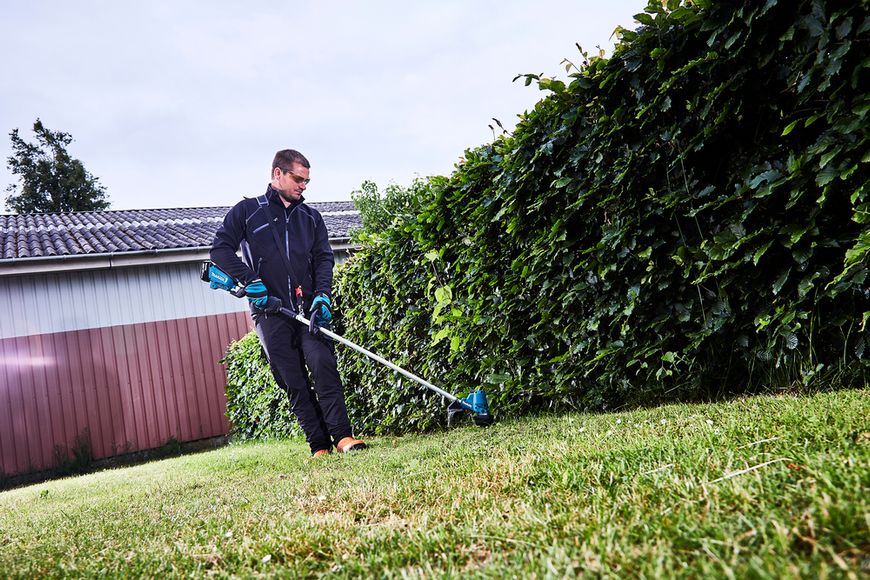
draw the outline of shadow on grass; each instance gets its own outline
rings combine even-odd
[[[645,399],[631,398],[612,405],[602,404],[593,405],[587,404],[570,405],[562,404],[555,404],[545,396],[536,394],[527,397],[527,410],[520,415],[525,418],[539,418],[559,416],[566,413],[580,412],[590,415],[605,415],[650,409],[677,404],[714,404],[754,397],[775,396],[793,396],[797,397],[810,396],[820,393],[864,389],[870,389],[870,365],[854,365],[846,368],[841,367],[822,370],[805,383],[796,382],[780,387],[727,388],[718,383],[712,384],[706,390],[682,391],[677,388],[667,392],[657,393],[647,392]],[[510,418],[498,409],[497,403],[490,408],[497,423]],[[473,425],[470,418],[461,415],[453,421],[453,427]],[[426,432],[442,431],[444,427],[440,425]],[[782,384],[772,380],[770,384]]]
[[[181,442],[174,438],[169,438],[161,447],[139,451],[119,454],[108,458],[94,459],[88,429],[77,434],[71,449],[64,446],[54,446],[55,467],[51,469],[11,476],[0,471],[0,491],[21,487],[70,476],[87,474],[113,468],[137,465],[172,457],[208,451],[226,445],[230,439],[228,435],[187,442]]]

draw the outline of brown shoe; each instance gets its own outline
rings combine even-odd
[[[312,454],[311,459],[314,460],[318,459],[327,455],[331,453],[331,449],[320,449]]]
[[[345,437],[339,441],[336,447],[339,452],[344,453],[365,449],[367,447],[365,443],[361,440],[350,437]]]

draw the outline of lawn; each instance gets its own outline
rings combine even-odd
[[[504,420],[485,430],[470,426],[428,435],[370,439],[369,451],[311,462],[302,441],[231,445],[221,449],[0,492],[0,576],[120,575],[179,576],[415,576],[558,577],[588,574],[615,577],[697,577],[866,576],[870,571],[870,390],[853,390],[802,396],[764,396],[707,405],[676,405],[611,414],[575,414]]]

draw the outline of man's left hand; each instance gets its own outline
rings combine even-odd
[[[331,301],[328,295],[324,293],[320,293],[313,300],[310,311],[310,325],[309,329],[312,333],[316,332],[316,327],[321,326],[328,327],[332,319],[331,306]]]

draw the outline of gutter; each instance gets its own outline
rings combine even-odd
[[[111,269],[121,267],[176,262],[182,262],[203,260],[208,258],[209,248],[205,247],[193,248],[182,248],[159,249],[51,256],[41,256],[29,258],[15,258],[0,260],[0,277],[62,271],[95,270]]]

